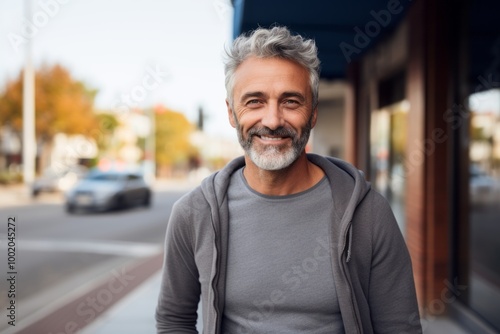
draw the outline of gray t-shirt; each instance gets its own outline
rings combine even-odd
[[[311,188],[301,193],[285,196],[266,196],[249,188],[241,169],[232,175],[228,191],[229,209],[229,234],[225,302],[225,306],[222,323],[222,332],[226,334],[253,333],[309,333],[313,334],[330,333],[344,333],[342,320],[333,278],[329,247],[329,227],[334,217],[331,191],[326,177]]]

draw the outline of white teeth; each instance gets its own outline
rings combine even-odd
[[[270,137],[262,136],[260,137],[264,140],[280,140],[283,138],[279,137]]]

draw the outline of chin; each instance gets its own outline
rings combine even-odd
[[[299,155],[295,154],[294,150],[289,150],[286,152],[271,152],[259,153],[252,149],[248,153],[249,158],[257,167],[264,170],[273,171],[286,169],[296,161]]]

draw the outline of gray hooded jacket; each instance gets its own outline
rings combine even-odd
[[[308,154],[308,159],[324,171],[331,185],[336,216],[330,227],[333,276],[337,290],[343,323],[346,333],[422,333],[410,258],[403,238],[389,205],[383,197],[372,189],[358,170],[344,161]],[[223,169],[204,180],[200,186],[180,199],[174,206],[167,228],[162,284],[156,314],[158,333],[196,333],[197,311],[200,295],[202,299],[203,333],[220,333],[225,297],[225,282],[228,234],[228,206],[226,193],[232,173],[244,166],[245,160],[241,157],[232,161]]]

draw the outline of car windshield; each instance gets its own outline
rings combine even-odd
[[[105,174],[94,174],[88,175],[87,179],[89,180],[102,181],[117,181],[121,179],[121,175],[119,174],[115,174],[107,173]]]

